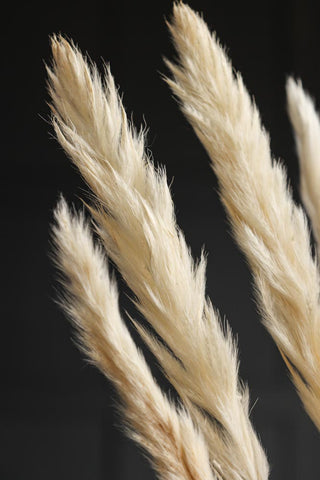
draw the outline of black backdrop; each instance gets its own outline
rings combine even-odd
[[[302,408],[277,350],[259,321],[254,302],[250,275],[241,254],[231,239],[224,212],[219,202],[215,177],[210,169],[207,156],[184,118],[159,74],[166,71],[161,57],[173,55],[164,20],[171,12],[172,1],[119,0],[115,2],[92,0],[90,2],[12,3],[2,20],[1,63],[3,67],[2,108],[2,213],[3,233],[2,268],[5,287],[1,331],[0,478],[5,480],[32,479],[151,479],[156,477],[138,448],[125,438],[118,426],[120,422],[115,409],[117,399],[109,383],[93,368],[87,365],[71,340],[71,329],[55,303],[55,273],[48,256],[49,228],[58,192],[62,191],[68,200],[79,204],[78,198],[84,186],[55,140],[49,125],[44,63],[50,60],[48,35],[57,31],[68,35],[102,67],[101,57],[111,62],[112,71],[124,95],[124,104],[137,125],[144,121],[149,126],[148,143],[156,162],[165,164],[172,187],[178,220],[194,253],[198,256],[203,243],[208,253],[207,290],[214,303],[227,318],[239,340],[242,378],[250,384],[252,408],[252,419],[270,459],[272,480],[317,479],[320,473],[319,435]],[[286,75],[290,73],[301,76],[307,89],[320,101],[319,21],[313,3],[309,0],[254,2],[190,0],[190,5],[204,13],[204,17],[226,46],[236,69],[240,70],[260,109],[264,124],[270,132],[273,152],[285,161],[297,201],[298,166],[286,111],[284,86]],[[131,310],[126,295],[121,295],[122,306]],[[155,373],[164,389],[168,388],[154,366]]]

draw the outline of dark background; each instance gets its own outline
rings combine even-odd
[[[54,139],[49,125],[44,63],[50,61],[48,34],[60,32],[72,38],[102,67],[101,57],[111,62],[112,71],[124,95],[124,104],[138,126],[144,120],[149,127],[148,144],[156,161],[166,166],[173,193],[178,220],[196,257],[204,243],[208,254],[208,294],[221,313],[226,316],[239,340],[242,378],[250,384],[253,422],[266,449],[271,466],[271,480],[318,479],[320,472],[320,436],[305,413],[290,381],[278,351],[259,321],[254,303],[251,278],[243,258],[230,236],[229,228],[217,194],[217,184],[204,151],[184,118],[159,74],[166,71],[161,55],[172,57],[173,53],[164,20],[171,13],[172,1],[120,0],[116,2],[93,0],[89,2],[13,3],[2,17],[1,63],[3,67],[2,108],[2,215],[3,231],[2,268],[5,287],[1,331],[0,478],[6,480],[51,480],[154,479],[154,474],[139,449],[125,438],[118,426],[120,421],[116,413],[117,398],[109,383],[92,367],[88,366],[72,342],[70,326],[54,302],[56,278],[49,256],[49,226],[52,220],[52,213],[59,191],[78,205],[84,187],[75,171]],[[286,113],[284,84],[286,76],[291,73],[302,77],[305,86],[320,102],[319,18],[312,1],[300,0],[293,1],[243,2],[190,0],[190,5],[203,13],[208,23],[227,47],[235,68],[241,71],[246,84],[259,106],[264,124],[270,132],[273,154],[285,160],[297,202],[298,168],[291,131]],[[130,309],[127,298],[122,295],[122,306]],[[157,370],[153,367],[161,384],[167,389]]]

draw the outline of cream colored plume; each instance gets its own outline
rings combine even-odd
[[[271,157],[268,135],[262,127],[259,114],[244,85],[239,73],[234,74],[231,64],[224,51],[201,17],[184,4],[177,4],[174,8],[173,19],[169,26],[178,55],[177,65],[167,62],[173,76],[168,82],[181,104],[182,109],[210,156],[213,168],[219,180],[222,201],[227,209],[236,239],[247,256],[254,275],[265,324],[282,353],[306,409],[316,425],[320,429],[320,360],[319,275],[316,262],[312,257],[307,221],[301,208],[295,205],[287,186],[287,180],[284,168]]]
[[[173,205],[164,170],[155,168],[145,152],[143,134],[138,132],[129,124],[109,69],[106,67],[104,82],[100,80],[96,67],[85,60],[78,49],[59,36],[52,41],[53,65],[48,71],[50,93],[52,98],[53,122],[58,140],[76,165],[95,195],[96,201],[91,210],[108,255],[116,265],[135,296],[137,306],[164,343],[157,340],[147,331],[137,327],[152,349],[194,420],[202,431],[209,448],[211,464],[219,477],[230,480],[265,480],[269,474],[267,460],[250,422],[247,391],[239,384],[237,352],[228,327],[223,331],[218,315],[205,296],[205,261],[203,256],[197,264],[193,261],[183,235],[176,223]]]
[[[143,356],[138,350],[119,312],[116,281],[110,278],[105,257],[101,249],[93,244],[89,226],[85,221],[83,215],[73,215],[69,210],[63,198],[55,210],[56,224],[53,229],[56,248],[56,262],[65,277],[65,298],[63,302],[64,309],[70,317],[77,331],[81,346],[90,360],[113,382],[119,393],[123,406],[123,414],[130,431],[130,436],[146,450],[160,478],[164,480],[216,480],[211,470],[207,448],[201,434],[197,432],[187,412],[181,409],[177,411],[174,405],[169,402],[155,382]]]
[[[316,111],[314,103],[310,96],[305,92],[300,81],[296,82],[293,78],[289,78],[286,85],[289,116],[294,130],[296,143],[300,166],[300,190],[304,205],[311,220],[313,230],[317,243],[319,256],[320,242],[320,121],[319,116]]]

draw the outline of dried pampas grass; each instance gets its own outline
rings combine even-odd
[[[219,180],[222,201],[228,213],[235,237],[246,255],[253,272],[265,325],[273,337],[290,371],[293,380],[308,413],[320,430],[320,359],[319,272],[317,263],[311,253],[308,226],[304,213],[300,207],[295,205],[287,186],[285,168],[271,157],[268,135],[262,127],[258,111],[247,91],[239,73],[233,74],[232,66],[224,51],[201,17],[184,4],[176,4],[169,28],[178,54],[178,64],[167,62],[173,77],[167,81],[180,103],[182,109],[211,158],[213,168]],[[288,85],[289,111],[296,133],[301,166],[304,200],[311,217],[316,236],[318,236],[319,209],[317,184],[319,164],[314,157],[319,146],[319,124],[309,99],[303,93],[302,88],[290,81]]]
[[[61,36],[52,36],[53,63],[47,69],[53,124],[57,139],[78,169],[92,192],[92,202],[88,207],[100,243],[95,245],[83,215],[71,212],[62,198],[57,205],[53,230],[57,265],[64,275],[65,296],[62,303],[76,329],[80,345],[87,356],[116,386],[123,404],[123,415],[131,435],[147,452],[160,478],[171,480],[267,480],[269,469],[267,459],[250,421],[248,388],[239,381],[237,348],[228,325],[223,326],[218,313],[205,294],[205,256],[194,262],[182,231],[177,225],[171,196],[164,169],[155,167],[146,152],[144,132],[136,130],[128,120],[109,67],[105,66],[103,80],[94,64],[84,57],[76,46]],[[319,269],[311,251],[307,220],[301,208],[295,204],[289,191],[284,167],[271,157],[268,135],[261,124],[260,116],[244,85],[240,74],[234,74],[229,59],[201,17],[185,4],[174,4],[172,21],[168,24],[178,55],[178,63],[166,62],[173,76],[166,80],[179,100],[182,109],[208,153],[219,182],[222,201],[228,213],[235,237],[246,255],[252,270],[264,323],[278,346],[306,409],[320,430],[320,386]],[[289,78],[287,89],[289,114],[294,128],[300,163],[302,197],[311,220],[316,240],[320,246],[320,197],[317,187],[320,181],[320,165],[316,156],[320,148],[320,122],[310,98],[299,83]],[[135,305],[144,316],[150,329],[130,319],[159,362],[166,376],[179,394],[181,404],[177,407],[169,401],[155,382],[143,357],[135,345],[119,312],[117,286],[109,274],[104,251],[116,266],[133,293]]]
[[[128,121],[109,68],[105,68],[105,76],[102,82],[95,66],[85,59],[77,48],[61,37],[52,37],[53,65],[48,70],[50,95],[52,99],[53,123],[58,140],[78,168],[94,194],[96,200],[90,208],[99,235],[108,254],[135,295],[136,305],[162,340],[162,343],[148,331],[136,324],[138,330],[149,345],[205,439],[213,472],[218,478],[240,480],[262,480],[268,478],[268,464],[264,453],[250,422],[248,392],[239,382],[237,352],[229,327],[222,328],[218,315],[205,295],[205,261],[203,255],[198,263],[193,262],[183,234],[176,224],[172,200],[164,171],[156,169],[145,153],[143,132],[137,133]],[[111,371],[102,347],[108,348],[107,332],[90,324],[97,321],[96,315],[83,313],[82,290],[76,286],[71,289],[76,307],[72,316],[76,326],[80,325],[81,338],[90,357],[95,359],[100,369],[118,385],[124,372]],[[58,256],[59,265],[73,283],[74,274],[69,263],[64,264],[65,254]],[[128,370],[125,382],[133,391],[137,378]],[[63,243],[70,236],[56,235],[56,242],[60,252],[67,248]],[[94,279],[87,266],[79,270]],[[100,308],[100,326],[107,313]],[[135,394],[131,391],[129,410],[133,408],[132,402]],[[158,458],[150,445],[149,449],[157,464]],[[128,404],[128,400],[120,385],[119,392]],[[135,420],[132,427],[141,433]],[[113,328],[123,324],[118,319]],[[81,247],[74,246],[81,255]],[[59,222],[60,217],[59,206],[57,216]]]
[[[304,90],[300,81],[296,81],[290,77],[286,85],[289,116],[294,130],[297,150],[300,166],[300,190],[303,202],[311,221],[314,235],[317,242],[319,256],[320,252],[320,152],[320,121],[319,116],[316,111],[314,103],[309,95]]]
[[[56,224],[53,228],[56,251],[56,261],[65,278],[63,306],[76,328],[81,347],[87,356],[114,384],[123,403],[123,415],[129,428],[129,434],[148,454],[160,478],[164,480],[216,480],[211,470],[207,448],[202,436],[195,428],[186,410],[182,409],[176,410],[175,406],[169,402],[155,382],[142,355],[138,350],[119,312],[117,287],[115,281],[109,275],[105,256],[100,247],[94,245],[90,231],[90,227],[85,221],[83,215],[72,214],[62,198],[55,211]]]

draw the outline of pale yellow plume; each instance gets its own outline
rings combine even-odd
[[[268,135],[262,127],[259,114],[244,85],[240,73],[234,73],[231,64],[224,51],[201,17],[190,8],[182,3],[175,5],[172,21],[169,27],[178,55],[178,64],[167,62],[173,76],[168,82],[179,101],[182,109],[211,158],[213,168],[219,180],[222,201],[228,213],[235,237],[246,255],[253,272],[260,301],[264,322],[279,348],[285,360],[306,409],[316,425],[320,429],[320,359],[319,276],[317,265],[311,254],[309,233],[306,218],[301,208],[294,204],[291,194],[287,187],[287,178],[283,166],[271,157]]]
[[[316,111],[314,103],[310,96],[305,92],[300,81],[296,82],[293,78],[289,78],[286,85],[288,106],[288,110],[290,118],[294,131],[300,167],[300,190],[303,202],[311,221],[318,248],[318,256],[320,253],[320,155],[320,121],[319,116]]]
[[[95,67],[87,62],[76,47],[60,37],[52,40],[53,66],[48,71],[54,116],[53,122],[58,140],[76,165],[95,195],[97,201],[91,211],[107,252],[136,296],[136,305],[166,345],[157,342],[148,332],[140,330],[160,362],[165,372],[202,431],[210,452],[210,460],[217,475],[229,480],[265,480],[268,475],[268,465],[263,451],[249,420],[248,393],[239,383],[237,352],[229,330],[223,331],[218,315],[205,296],[205,262],[203,257],[197,264],[193,261],[183,235],[176,223],[172,200],[164,172],[155,168],[145,152],[143,133],[138,134],[128,121],[108,67],[102,83]]]
[[[119,312],[117,287],[114,279],[110,278],[105,257],[100,247],[94,245],[89,226],[85,221],[83,215],[72,214],[62,198],[55,211],[56,224],[53,228],[56,251],[56,262],[65,277],[63,306],[76,329],[81,346],[89,359],[112,381],[119,393],[124,419],[129,428],[130,436],[145,449],[160,479],[165,480],[218,480],[211,471],[207,448],[201,434],[197,432],[186,410],[181,409],[177,411],[175,406],[168,401],[155,382],[141,352],[137,348]]]

